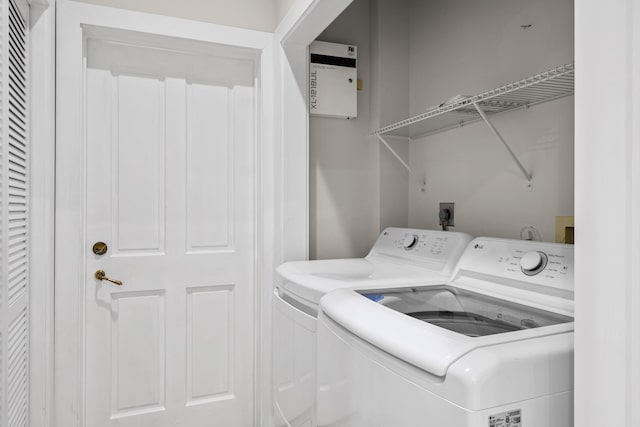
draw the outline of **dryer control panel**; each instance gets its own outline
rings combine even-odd
[[[449,274],[472,238],[469,234],[464,233],[433,230],[428,230],[401,228],[387,228],[381,233],[367,257],[378,255],[392,257],[398,260],[421,264],[442,272],[444,274]]]

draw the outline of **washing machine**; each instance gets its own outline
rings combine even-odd
[[[569,245],[488,238],[478,238],[471,242],[461,257],[451,279],[438,284],[421,284],[383,289],[374,287],[355,291],[343,289],[330,292],[321,300],[317,336],[318,366],[317,425],[324,427],[567,427],[573,426],[573,247]]]
[[[423,283],[440,282],[451,274],[462,252],[471,240],[471,236],[464,233],[400,228],[387,228],[379,236],[366,258],[288,262],[278,267],[276,273],[276,283],[273,299],[273,383],[274,423],[276,427],[315,427],[316,375],[316,342],[317,316],[320,299],[328,292],[337,289],[380,288]]]

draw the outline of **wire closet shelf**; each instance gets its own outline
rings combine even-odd
[[[489,116],[524,107],[528,107],[554,100],[574,94],[574,64],[567,64],[495,89],[473,96],[459,98],[452,102],[433,107],[424,113],[384,127],[373,132],[372,136],[389,135],[413,138],[429,135],[483,120],[480,110]]]

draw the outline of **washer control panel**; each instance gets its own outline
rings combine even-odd
[[[479,238],[473,240],[462,256],[458,265],[458,269],[480,274],[511,279],[568,290],[573,290],[574,259],[573,245],[569,245],[534,241],[525,241],[505,239]]]

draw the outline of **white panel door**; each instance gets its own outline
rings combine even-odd
[[[255,65],[254,60],[152,47],[94,37],[86,40],[86,227],[85,355],[86,361],[85,384],[86,426],[177,427],[224,426],[246,427],[253,424],[254,324],[254,213]],[[102,255],[93,254],[92,244],[103,241],[109,249]],[[94,273],[99,270],[122,285],[94,278]]]

